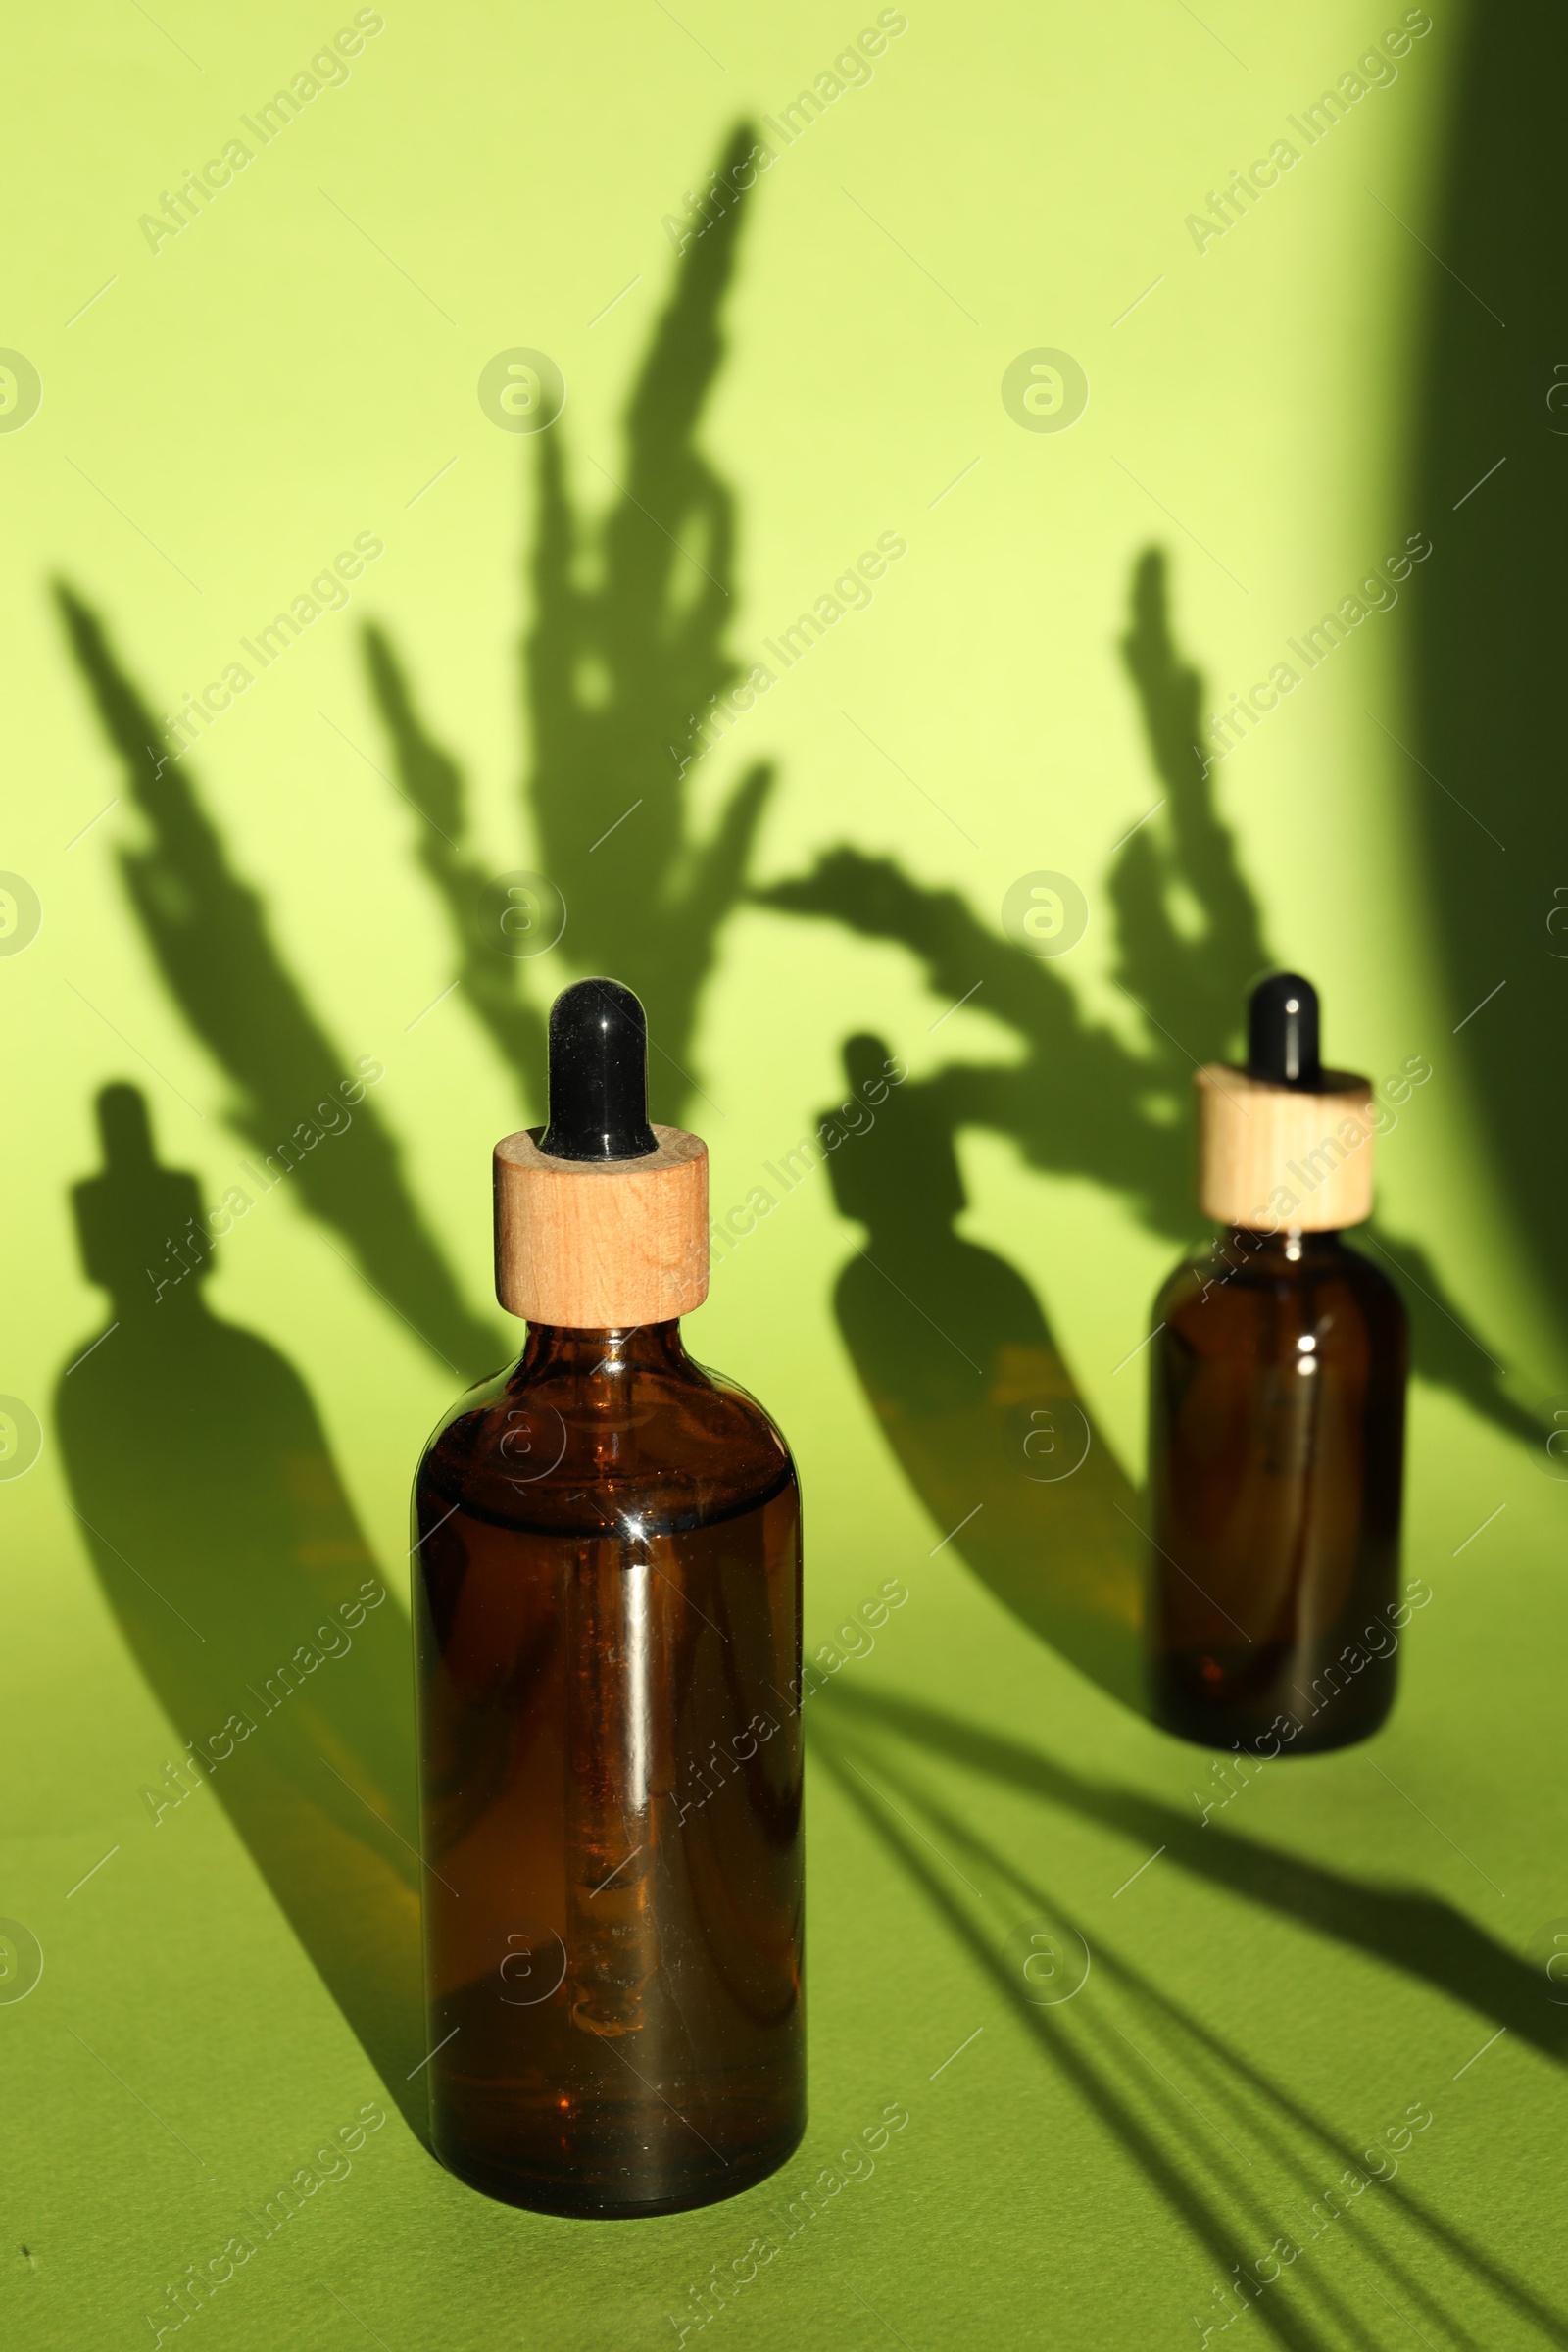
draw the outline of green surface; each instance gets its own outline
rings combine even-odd
[[[912,8],[864,76],[834,11],[398,9],[264,147],[240,123],[323,53],[333,19],[95,5],[7,35],[13,238],[0,338],[37,369],[42,407],[5,432],[6,867],[37,894],[42,928],[0,965],[9,1064],[5,1392],[37,1416],[39,1458],[3,1482],[6,1824],[0,1914],[31,1935],[1,1943],[5,2341],[69,2349],[153,2342],[187,2266],[238,2266],[185,2324],[223,2347],[692,2345],[703,2293],[731,2346],[1192,2343],[1225,2321],[1289,2346],[1568,2342],[1561,2211],[1564,2021],[1543,1964],[1568,1908],[1560,1769],[1563,1511],[1544,1432],[1568,1373],[1557,1270],[1563,1087],[1551,700],[1558,652],[1554,24],[1519,8],[1434,21],[1219,238],[1187,225],[1403,12]],[[415,1867],[385,1819],[405,1821],[406,1488],[427,1428],[506,1343],[488,1287],[490,1143],[538,1109],[539,1016],[557,985],[609,965],[649,999],[658,1114],[705,1131],[727,1242],[690,1344],[761,1396],[794,1444],[808,1498],[808,1637],[844,1656],[809,1710],[811,2128],[776,2183],[703,2214],[612,2228],[513,2214],[442,2176],[416,2137]],[[1244,982],[1273,956],[1319,978],[1332,1060],[1383,1078],[1430,1062],[1380,1149],[1379,1247],[1402,1268],[1415,1325],[1403,1695],[1374,1744],[1232,1783],[1128,1705],[1147,1302],[1183,1244],[1189,1065],[1230,1048]],[[391,1592],[239,1773],[177,1792],[165,1778],[232,1674],[261,1678],[367,1582]],[[1414,536],[1433,552],[1201,779],[1191,737]],[[774,116],[837,61],[844,84],[704,239],[670,235],[744,117]],[[825,1168],[787,1184],[779,1164],[844,1089],[850,1036],[875,1034],[910,1074]],[[156,764],[162,721],[288,609],[301,627],[178,763]],[[524,868],[565,895],[561,945],[518,962],[481,927],[485,886]],[[1090,919],[1070,956],[1042,960],[1003,926],[1007,892],[1042,870],[1073,878]],[[541,436],[498,430],[475,386],[518,348],[558,364],[567,405]],[[998,389],[1015,359],[1066,351],[1091,389],[1070,430],[1024,431]],[[1042,1395],[1085,1416],[1084,1467],[1024,1494],[1023,1443]],[[139,221],[234,137],[253,157],[173,238]],[[116,1183],[72,1203],[102,1163],[94,1098],[116,1080],[143,1095],[159,1177],[122,1100]],[[689,717],[763,662],[779,674],[699,761]],[[218,1256],[175,1282],[184,1217],[228,1201]],[[1299,2247],[1247,2318],[1218,2289]],[[836,1634],[892,1578],[909,1593],[872,1636]],[[787,668],[763,645],[814,610],[823,633]],[[253,1172],[306,1123],[296,1169],[268,1188]],[[221,1473],[193,1483],[181,1427]]]

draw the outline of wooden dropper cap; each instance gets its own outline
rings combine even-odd
[[[549,1040],[549,1125],[504,1137],[494,1152],[496,1290],[502,1307],[532,1322],[572,1328],[626,1329],[679,1317],[701,1305],[708,1292],[708,1154],[702,1140],[677,1128],[650,1125],[647,1117],[646,1018],[639,999],[616,981],[597,977],[576,983],[558,996],[551,1009]]]
[[[1373,1206],[1372,1089],[1366,1078],[1323,1069],[1319,1059],[1319,1003],[1313,986],[1298,974],[1282,973],[1259,981],[1250,1000],[1248,1066],[1205,1064],[1194,1076],[1199,1098],[1199,1202],[1205,1215],[1226,1226],[1258,1231],[1333,1232],[1366,1220]]]

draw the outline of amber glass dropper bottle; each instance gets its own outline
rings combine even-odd
[[[708,1153],[696,1136],[647,1122],[644,1009],[630,990],[599,978],[564,991],[550,1016],[550,1125],[505,1138],[494,1151],[497,1297],[529,1326],[517,1364],[462,1396],[425,1448],[415,1486],[415,1618],[423,1813],[424,1924],[432,2141],[440,2160],[473,2186],[511,2203],[581,2217],[628,2217],[702,2205],[744,2189],[787,2159],[805,2125],[799,1488],[785,1442],[755,1399],[687,1356],[678,1320],[708,1294]]]
[[[1373,1108],[1366,1080],[1320,1067],[1317,994],[1298,974],[1267,977],[1250,997],[1248,1068],[1211,1064],[1196,1073],[1200,1117],[1200,1206],[1224,1229],[1208,1251],[1176,1269],[1153,1307],[1150,1454],[1152,1702],[1162,1727],[1194,1741],[1267,1756],[1321,1751],[1367,1738],[1386,1719],[1395,1693],[1406,1339],[1403,1306],[1384,1273],[1346,1244],[1342,1232],[1372,1213]]]

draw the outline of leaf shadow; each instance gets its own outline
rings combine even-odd
[[[1091,1947],[1079,1918],[980,1827],[942,1768],[956,1763],[1122,1830],[1140,1843],[1157,1828],[1179,1866],[1207,1875],[1187,1819],[1131,1791],[1098,1788],[1038,1753],[938,1710],[830,1684],[817,1696],[810,1751],[1027,2028],[1044,2057],[1110,2129],[1153,2189],[1215,2260],[1221,2275],[1211,2292],[1229,2321],[1253,2308],[1280,2343],[1311,2347],[1376,2341],[1318,2262],[1291,2274],[1293,2289],[1322,2306],[1321,2325],[1251,2279],[1250,2302],[1229,2309],[1230,2271],[1277,2250],[1285,2197],[1327,2216],[1296,2247],[1301,2254],[1351,2208],[1343,2181],[1359,2174],[1364,2152],[1263,2066],[1250,2059],[1097,1932]],[[1486,2342],[1453,2314],[1451,2290],[1431,2273],[1441,2259],[1551,2342],[1568,2345],[1568,2323],[1550,2302],[1396,2173],[1381,2183],[1397,2235],[1358,2231],[1359,2245],[1386,2281],[1464,2352]],[[1209,1882],[1252,1895],[1261,1870],[1266,1901],[1405,1968],[1446,1907],[1424,1896],[1374,1888],[1216,1830],[1213,1846],[1238,1845]],[[1449,1972],[1452,1937],[1426,1975],[1455,1997],[1481,2007],[1474,1958],[1491,1941],[1474,1931],[1468,1965]],[[1494,1986],[1528,1972],[1494,1945],[1482,1973]],[[1082,1981],[1058,2002],[1041,1999],[1041,1982],[1074,1977],[1075,1946],[1086,1956]],[[1540,2021],[1547,2007],[1538,1979],[1532,2000],[1508,2004]],[[1158,2047],[1157,2061],[1116,2020],[1113,2009]],[[1224,2116],[1228,2131],[1181,2085],[1180,2077]],[[1337,2169],[1333,2192],[1314,2170],[1314,2158]],[[1339,1902],[1326,1922],[1321,1898],[1332,1881]],[[1561,2034],[1535,2043],[1562,2055]],[[1095,1970],[1115,1991],[1090,1991]],[[1194,2115],[1211,2136],[1195,2139]],[[1211,2147],[1218,2136],[1234,2164]]]
[[[598,515],[570,489],[566,416],[535,436],[531,621],[520,648],[519,686],[531,760],[518,800],[542,871],[517,880],[517,906],[548,947],[553,906],[564,910],[557,954],[575,973],[612,972],[637,990],[648,1011],[654,1115],[679,1125],[704,1091],[695,1072],[698,1013],[723,927],[746,898],[754,851],[775,779],[767,762],[752,762],[726,790],[706,831],[695,826],[691,808],[703,761],[718,747],[712,706],[744,676],[726,642],[733,623],[737,516],[735,494],[705,455],[698,433],[725,354],[720,313],[733,276],[748,198],[742,191],[688,241],[625,410],[622,476],[586,461],[613,496]],[[460,760],[439,745],[417,706],[409,663],[383,629],[365,636],[368,683],[390,744],[396,786],[423,819],[415,852],[448,919],[463,993],[530,1104],[543,1102],[544,1008],[529,993],[531,957],[501,930],[484,859],[473,846],[471,798]],[[741,123],[720,152],[715,179],[728,187],[753,147],[754,131]]]

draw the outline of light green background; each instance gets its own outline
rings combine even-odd
[[[191,227],[154,256],[136,219],[318,49],[339,19],[288,2],[260,16],[99,0],[7,36],[8,270],[0,336],[40,369],[42,411],[0,448],[7,523],[4,855],[44,902],[39,939],[0,968],[10,1076],[4,1388],[36,1408],[103,1315],[79,1269],[64,1189],[96,1165],[91,1096],[112,1077],[147,1088],[163,1156],[218,1199],[238,1160],[220,1075],[157,979],[111,858],[136,832],[120,782],[49,601],[56,575],[83,591],[158,707],[206,680],[358,530],[381,534],[385,558],[212,732],[197,786],[332,1035],[388,1066],[376,1100],[475,1309],[488,1298],[488,1149],[517,1118],[514,1093],[458,994],[410,1028],[452,980],[447,937],[410,853],[417,820],[319,714],[384,761],[356,635],[374,616],[402,646],[433,726],[464,760],[494,870],[534,863],[515,799],[528,749],[514,692],[536,445],[494,429],[473,387],[497,350],[545,349],[570,387],[561,430],[573,501],[602,512],[621,471],[621,409],[675,267],[664,227],[735,121],[792,98],[875,13],[632,4],[558,12],[388,4],[384,33]],[[1167,5],[966,9],[921,0],[886,55],[764,177],[749,214],[703,448],[739,502],[732,646],[754,648],[889,529],[909,554],[695,777],[700,827],[751,757],[779,763],[760,868],[782,877],[844,838],[959,893],[988,924],[1017,875],[1064,869],[1097,901],[1115,846],[1158,797],[1116,649],[1138,552],[1168,547],[1177,643],[1228,694],[1427,516],[1402,469],[1427,259],[1382,203],[1426,228],[1460,49],[1451,12],[1237,232],[1200,256],[1183,220],[1400,13]],[[1377,2187],[1262,2302],[1251,2326],[1295,2343],[1454,2341],[1408,2286],[1412,2274],[1487,2346],[1553,2340],[1483,2273],[1478,2249],[1567,2304],[1559,2221],[1563,2135],[1556,2063],[1523,2036],[1481,2006],[1164,1855],[1138,1804],[1197,1815],[1209,1761],[1140,1725],[1021,1631],[972,1579],[897,1474],[842,1351],[828,1292],[856,1238],[818,1178],[733,1254],[690,1339],[769,1404],[800,1458],[808,1510],[808,1634],[817,1640],[891,1574],[912,1594],[852,1676],[1042,1752],[1091,1793],[1074,1808],[890,1738],[888,1759],[1080,1919],[1097,1966],[1072,2004],[1026,2017],[983,1963],[1013,1922],[1006,1893],[913,1843],[903,1867],[823,1769],[810,1774],[812,2127],[785,2180],[807,2180],[894,2098],[910,2126],[714,2323],[733,2346],[1187,2343],[1217,2280],[1266,2248],[1336,2169],[1287,2100],[1357,2145],[1419,2100],[1437,2119],[1402,2162],[1415,2211]],[[0,2016],[7,2084],[0,2297],[8,2342],[72,2348],[151,2341],[143,2316],[380,2084],[213,1802],[152,1825],[137,1797],[172,1742],[98,1593],[48,1431],[37,1467],[4,1487],[6,1848],[0,1905],[43,1943],[42,1983]],[[1266,1773],[1208,1833],[1448,1906],[1507,1952],[1568,1907],[1559,1755],[1562,1489],[1449,1396],[1414,1388],[1406,1561],[1434,1590],[1409,1642],[1400,1710],[1376,1749]],[[1218,798],[1279,948],[1323,984],[1333,1059],[1379,1074],[1419,1053],[1436,1074],[1381,1155],[1391,1226],[1423,1242],[1492,1352],[1544,1392],[1564,1363],[1475,1124],[1424,906],[1410,770],[1371,719],[1401,733],[1409,600],[1372,621],[1219,773]],[[618,2230],[520,2217],[443,2177],[393,2111],[354,2168],[189,2325],[223,2346],[663,2346],[712,2264],[746,2252],[754,2201]],[[753,906],[727,924],[696,1040],[717,1206],[729,1205],[838,1093],[845,1032],[883,1029],[915,1069],[1016,1051],[978,1004],[951,1014],[904,952]],[[285,1196],[261,1205],[221,1252],[212,1304],[284,1351],[311,1385],[355,1505],[401,1597],[408,1476],[454,1385]],[[1172,1253],[1107,1193],[1028,1172],[1008,1144],[965,1137],[966,1233],[1007,1256],[1038,1292],[1104,1439],[1139,1473],[1143,1390],[1128,1356]],[[1039,344],[1075,354],[1093,397],[1068,434],[1019,431],[997,391],[1008,361]],[[1132,1036],[1101,918],[1069,964],[1086,1014]],[[1223,2263],[1183,2219],[1172,2179],[1200,2192],[1235,2242]],[[1270,2080],[1245,2092],[1156,1991]],[[847,710],[975,838],[974,848],[847,722]],[[1149,2137],[1141,2158],[1119,2129],[1110,2084]]]

